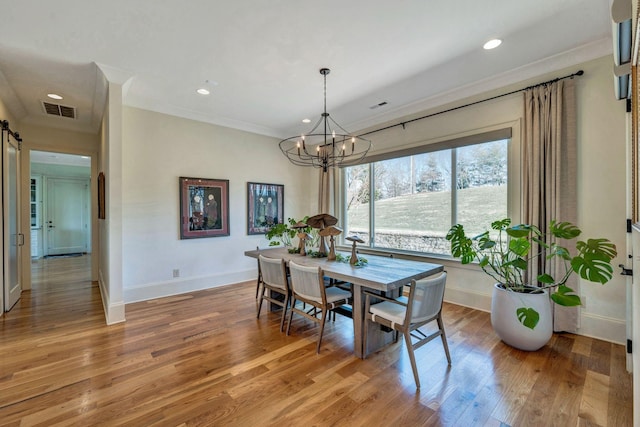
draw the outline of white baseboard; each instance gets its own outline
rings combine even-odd
[[[478,292],[471,291],[467,289],[458,288],[454,286],[447,285],[445,289],[445,301],[450,303],[467,307],[487,312],[490,312],[491,308],[491,294],[487,294]]]
[[[107,320],[106,324],[110,325],[118,323],[125,322],[126,318],[125,317],[125,303],[122,301],[117,303],[109,304],[108,309],[106,315]]]
[[[626,345],[626,325],[625,320],[612,318],[589,313],[585,313],[585,311],[581,309],[581,326],[578,332],[581,335],[623,345]]]
[[[110,303],[109,292],[105,283],[103,279],[102,273],[100,270],[98,273],[98,280],[99,288],[101,293],[101,297],[107,325],[110,325],[123,322],[125,321],[125,306],[124,301],[114,303]]]
[[[254,280],[256,280],[256,269],[226,274],[205,276],[192,278],[184,278],[132,287],[127,287],[123,289],[124,299],[127,304],[135,302],[143,301],[186,293],[238,283]]]
[[[585,336],[623,345],[626,343],[626,326],[624,320],[607,317],[589,313],[581,309],[581,326],[577,334]],[[487,312],[491,311],[491,295],[447,285],[445,293],[445,301],[450,303],[467,307]]]

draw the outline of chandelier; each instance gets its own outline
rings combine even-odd
[[[308,166],[320,168],[325,172],[330,168],[337,166],[355,164],[364,158],[371,147],[371,141],[351,134],[343,128],[327,113],[326,102],[326,77],[331,71],[327,68],[322,68],[319,73],[324,76],[324,111],[315,125],[308,133],[287,138],[279,142],[279,146],[281,150],[293,164],[301,166]],[[323,128],[318,129],[322,123]],[[319,132],[323,129],[323,133]]]

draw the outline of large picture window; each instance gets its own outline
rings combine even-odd
[[[385,154],[383,159],[343,169],[343,182],[345,236],[354,234],[366,241],[365,245],[375,248],[448,255],[451,250],[445,236],[452,224],[462,223],[471,234],[485,232],[484,227],[495,219],[508,216],[508,151],[510,132],[492,133],[493,139],[469,138],[421,147],[396,153],[396,156]],[[509,136],[496,139],[495,136]]]

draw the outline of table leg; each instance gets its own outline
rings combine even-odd
[[[360,285],[353,284],[353,310],[354,332],[354,352],[357,357],[364,359],[369,354],[379,350],[392,342],[393,342],[394,333],[386,327],[384,331],[379,324],[369,325],[367,337],[367,347],[364,346],[364,329],[365,315],[364,311],[365,299]],[[388,293],[388,297],[397,297],[399,293],[398,289]]]
[[[363,350],[363,342],[364,322],[363,324],[364,316],[364,299],[362,293],[362,287],[354,283],[352,288],[353,298],[353,303],[352,308],[354,328],[354,352],[357,358],[364,358],[365,354]]]

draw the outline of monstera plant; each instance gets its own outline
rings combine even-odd
[[[525,224],[511,225],[511,219],[507,218],[495,221],[491,225],[491,229],[473,237],[468,237],[462,224],[456,224],[449,230],[446,239],[450,241],[452,256],[461,260],[462,264],[477,262],[484,272],[496,281],[499,288],[515,293],[548,292],[554,303],[564,306],[577,306],[582,304],[580,298],[566,283],[573,273],[577,273],[582,279],[603,284],[612,279],[613,269],[611,262],[617,255],[616,245],[604,238],[577,240],[582,232],[578,227],[568,222],[551,221],[547,232],[543,233],[537,226]],[[554,276],[546,272],[537,276],[532,283],[527,281],[527,265],[533,260],[544,256],[547,261],[558,260],[560,268],[556,269]],[[523,326],[532,330],[537,326],[540,320],[540,313],[535,309],[524,304],[516,307],[516,317]]]

